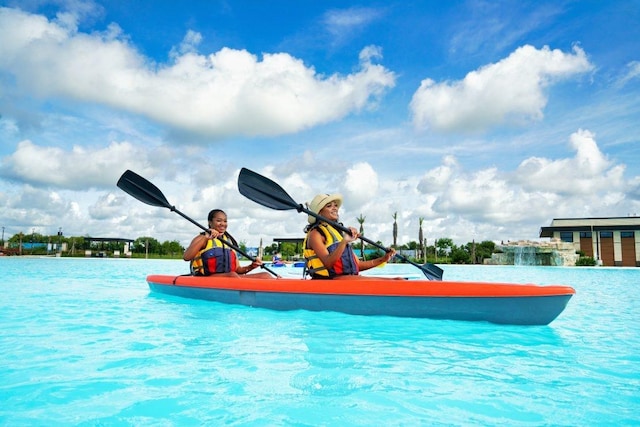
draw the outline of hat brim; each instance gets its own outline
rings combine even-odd
[[[333,194],[327,194],[317,195],[312,201],[309,205],[309,210],[317,214],[328,204],[335,201],[340,208],[343,202],[343,198],[341,194],[337,193]],[[311,224],[315,223],[317,219],[316,216],[309,214],[308,217],[308,222]]]

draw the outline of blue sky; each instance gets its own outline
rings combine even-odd
[[[65,234],[135,238],[145,235],[186,244],[199,229],[170,211],[142,204],[115,187],[118,177],[128,168],[151,180],[179,210],[204,224],[210,208],[226,209],[232,234],[252,247],[277,237],[301,237],[306,217],[293,211],[273,211],[245,199],[237,190],[237,173],[244,166],[275,180],[300,204],[323,192],[341,192],[345,198],[340,220],[357,227],[356,217],[364,215],[366,236],[390,245],[394,212],[398,215],[399,243],[417,240],[419,218],[430,245],[435,238],[450,237],[459,245],[474,240],[537,240],[540,227],[559,217],[602,217],[640,215],[640,1],[428,1],[314,2],[196,1],[190,2],[136,1],[1,1],[0,8],[0,221],[7,237],[19,232],[53,234],[62,226]]]

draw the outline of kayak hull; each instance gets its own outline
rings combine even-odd
[[[437,281],[394,280],[375,278],[363,278],[356,280],[317,280],[232,278],[211,276],[207,277],[151,275],[146,278],[150,288],[154,292],[183,297],[278,310],[333,311],[357,315],[382,315],[389,316],[490,322],[500,324],[531,325],[547,325],[561,313],[575,292],[573,288],[561,285],[542,286],[525,284]]]

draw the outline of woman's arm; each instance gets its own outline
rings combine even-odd
[[[202,250],[206,245],[207,241],[210,237],[206,234],[199,234],[193,239],[189,246],[185,251],[182,258],[186,261],[192,261],[201,249]]]
[[[371,268],[376,267],[390,260],[396,253],[394,249],[390,250],[392,251],[387,252],[381,257],[371,260],[363,261],[356,257],[358,261],[358,266],[360,271],[367,270]]]
[[[243,267],[239,265],[239,260],[236,262],[238,262],[237,267],[235,271],[239,274],[246,274],[263,264],[261,260],[257,258],[252,263],[248,265]]]
[[[317,230],[315,229],[310,232],[308,241],[310,246],[326,268],[332,268],[335,263],[339,260],[348,244],[348,243],[354,239],[348,239],[345,237],[339,244],[333,252],[329,253],[325,245],[325,237]]]

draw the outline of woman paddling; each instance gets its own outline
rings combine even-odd
[[[262,261],[257,259],[247,266],[241,266],[235,251],[222,241],[228,241],[237,247],[238,245],[234,238],[227,231],[227,216],[225,212],[219,209],[215,209],[209,212],[208,219],[209,230],[196,236],[185,251],[182,258],[190,263],[191,274],[199,276],[207,276],[213,274],[232,277],[239,277],[248,273],[262,265]],[[250,274],[250,278],[273,278],[268,272]]]
[[[360,279],[359,272],[375,267],[390,260],[396,253],[393,249],[376,259],[367,261],[360,260],[355,254],[350,244],[360,236],[358,232],[354,227],[349,227],[351,234],[342,233],[334,227],[312,215],[308,215],[309,225],[305,226],[306,237],[303,244],[306,269],[313,279]],[[338,212],[343,200],[341,194],[320,194],[315,196],[308,206],[309,210],[334,222],[338,221],[339,216]]]

